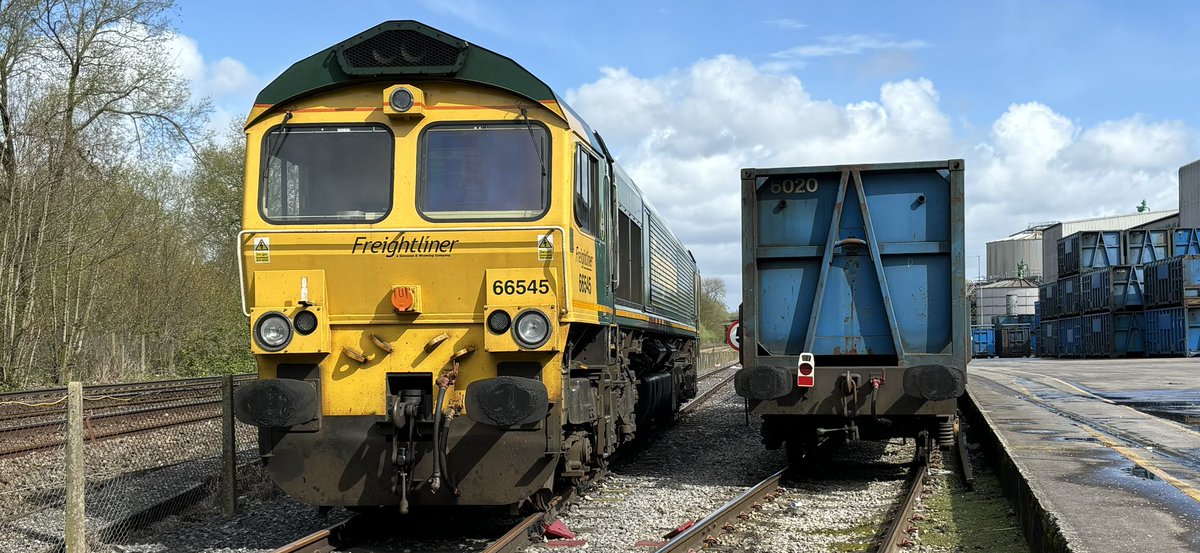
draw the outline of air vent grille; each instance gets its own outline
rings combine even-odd
[[[405,29],[397,30],[393,29],[380,32],[358,43],[342,49],[340,58],[344,70],[351,74],[414,73],[432,74],[437,73],[452,73],[458,69],[464,49],[440,40],[418,31]]]

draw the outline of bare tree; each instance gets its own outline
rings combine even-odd
[[[119,309],[99,303],[107,289],[120,288],[110,281],[117,263],[130,261],[144,239],[137,227],[162,228],[163,206],[140,200],[154,196],[155,182],[145,183],[147,150],[190,152],[191,136],[197,132],[206,107],[191,100],[186,81],[172,69],[169,44],[173,37],[168,18],[173,3],[166,0],[25,0],[0,5],[0,97],[0,171],[4,178],[0,247],[0,380],[11,379],[13,370],[51,372],[59,382],[75,376],[76,359],[96,323]]]

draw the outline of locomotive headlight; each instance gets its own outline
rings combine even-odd
[[[253,334],[257,344],[265,351],[278,351],[284,348],[292,339],[292,325],[286,316],[277,312],[270,312],[259,318],[255,325]]]
[[[405,88],[398,88],[392,92],[389,98],[389,103],[392,109],[401,113],[406,112],[413,107],[415,99],[412,92]]]
[[[548,340],[550,332],[550,322],[546,315],[535,309],[528,309],[517,315],[513,325],[513,335],[515,339],[521,346],[532,349],[539,347]]]

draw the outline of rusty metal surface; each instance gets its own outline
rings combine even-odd
[[[756,509],[763,501],[772,501],[776,498],[781,478],[789,468],[784,468],[773,474],[732,500],[722,506],[675,537],[658,549],[654,553],[676,553],[702,549],[705,544],[713,542],[722,534],[726,533],[732,529],[731,522]]]
[[[350,517],[302,538],[294,541],[272,551],[272,553],[326,553],[337,551],[338,540],[340,536],[351,524],[355,517]]]
[[[932,443],[928,440],[919,441],[911,477],[904,497],[896,514],[893,518],[885,534],[879,549],[879,553],[898,553],[907,550],[913,543],[909,532],[912,528],[911,521],[917,500],[920,496],[928,474],[929,457]]]

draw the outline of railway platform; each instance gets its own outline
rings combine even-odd
[[[1116,359],[1112,360],[990,359],[970,362],[969,399],[963,409],[985,424],[983,433],[974,428],[968,433],[970,441],[982,441],[996,448],[1005,489],[1015,495],[1018,514],[1028,541],[1035,551],[1109,552],[1122,551],[1141,552],[1200,551],[1200,359]]]

